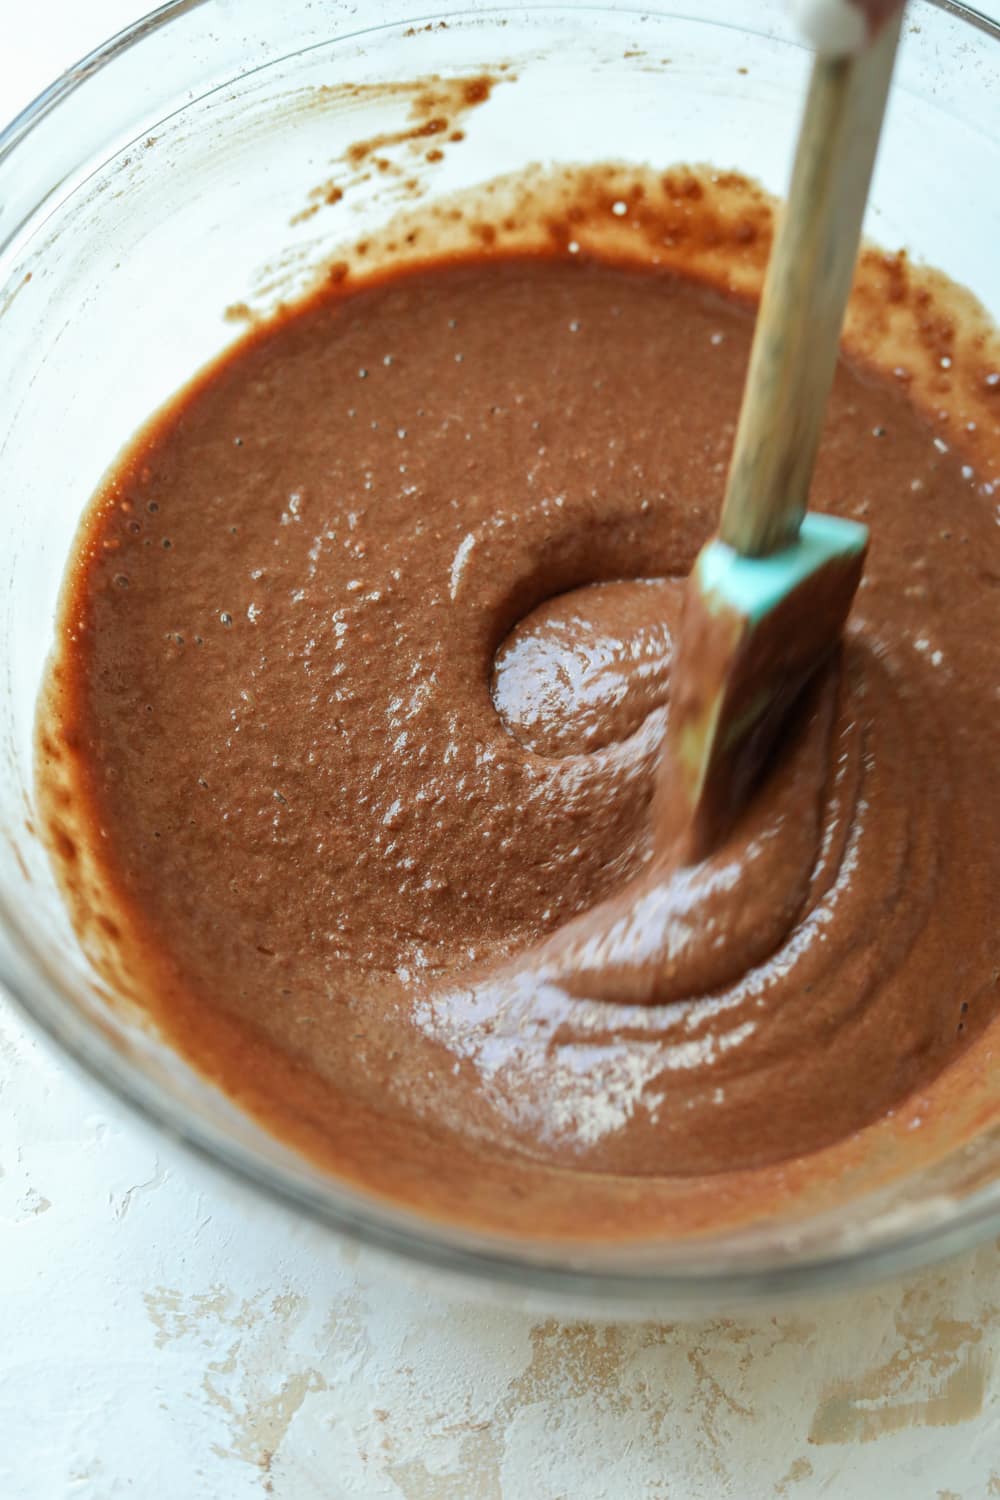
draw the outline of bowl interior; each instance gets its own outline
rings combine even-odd
[[[262,1185],[343,1230],[449,1267],[618,1298],[691,1293],[691,1287],[754,1287],[911,1262],[957,1245],[1000,1213],[1000,1143],[984,1139],[934,1169],[822,1220],[761,1224],[707,1243],[572,1253],[536,1244],[510,1245],[428,1226],[334,1184],[260,1129],[197,1076],[97,980],[72,931],[32,818],[33,718],[66,559],[84,507],[117,451],[162,401],[241,332],[240,318],[297,295],[342,245],[374,233],[401,210],[541,162],[713,163],[783,189],[809,57],[790,32],[779,0],[756,5],[751,28],[741,0],[712,0],[691,14],[578,4],[503,9],[477,5],[413,22],[399,3],[367,5],[365,30],[350,30],[336,2],[243,0],[238,21],[225,3],[170,6],[84,63],[26,112],[0,143],[0,639],[0,977],[25,1007],[81,1061],[150,1116]],[[922,0],[911,9],[866,227],[871,238],[937,265],[1000,313],[995,247],[1000,240],[1000,153],[993,98],[1000,38],[985,22]],[[432,161],[410,130],[418,93],[486,73],[496,81],[488,100],[448,119],[465,136]],[[377,138],[386,169],[358,162],[350,147]]]

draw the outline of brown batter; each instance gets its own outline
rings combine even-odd
[[[136,440],[87,518],[71,578],[40,738],[40,782],[54,844],[81,929],[177,1046],[271,1124],[338,1173],[429,1212],[519,1233],[629,1236],[747,1216],[888,1149],[883,1133],[926,1115],[998,1013],[994,900],[1000,885],[1000,761],[996,753],[1000,533],[980,480],[909,401],[906,384],[842,364],[835,385],[812,503],[869,521],[873,544],[841,658],[811,688],[761,786],[723,846],[698,867],[677,869],[653,847],[650,800],[665,724],[680,582],[716,519],[753,325],[747,307],[685,277],[576,254],[458,258],[328,288],[250,335]]]

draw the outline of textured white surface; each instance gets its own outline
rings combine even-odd
[[[237,1190],[113,1106],[27,1031],[0,996],[0,1500],[102,1500],[174,1496],[187,1500],[347,1500],[742,1500],[850,1495],[858,1500],[983,1500],[1000,1495],[1000,1245],[990,1245],[942,1269],[861,1296],[708,1323],[597,1327],[438,1297]],[[138,13],[133,0],[47,1],[7,14],[0,56],[0,115],[14,112],[65,64]]]

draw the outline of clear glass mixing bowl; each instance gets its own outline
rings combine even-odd
[[[986,1134],[934,1167],[822,1216],[764,1222],[708,1239],[613,1249],[492,1240],[395,1211],[329,1179],[242,1114],[100,987],[77,943],[32,820],[32,722],[64,567],[81,512],[117,450],[166,396],[239,333],[223,311],[237,302],[260,307],[301,287],[339,240],[383,225],[398,206],[399,174],[376,174],[337,203],[301,217],[327,164],[355,140],[405,128],[407,97],[371,85],[509,64],[507,82],[469,118],[463,150],[406,166],[430,198],[539,161],[706,162],[739,169],[782,191],[809,58],[790,30],[780,0],[699,0],[697,7],[467,4],[416,20],[393,0],[175,0],[79,63],[12,123],[0,141],[0,981],[30,1016],[95,1077],[147,1116],[250,1183],[342,1233],[432,1267],[609,1313],[717,1302],[857,1280],[938,1257],[1000,1229],[1000,1136]],[[913,0],[866,228],[874,239],[938,265],[1000,313],[1000,231],[999,28],[963,4]]]

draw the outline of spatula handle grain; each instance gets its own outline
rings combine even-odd
[[[756,326],[745,393],[737,430],[720,525],[720,538],[745,556],[762,556],[794,541],[804,514],[858,248],[861,227],[899,35],[899,13],[882,27],[875,41],[855,56],[815,61],[786,204],[779,219]]]

